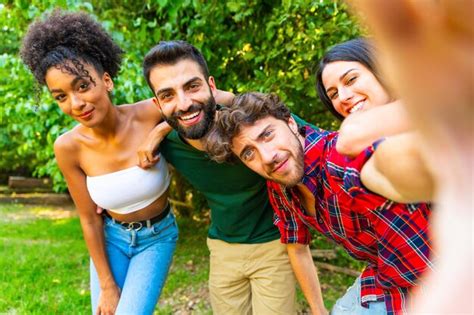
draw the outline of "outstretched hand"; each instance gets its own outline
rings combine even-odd
[[[382,69],[404,102],[414,124],[420,130],[423,157],[435,182],[435,207],[430,220],[430,230],[436,250],[436,272],[427,276],[423,281],[423,293],[413,297],[413,314],[430,313],[472,313],[473,277],[472,260],[473,256],[472,239],[472,182],[474,151],[474,87],[474,24],[472,20],[473,0],[351,0],[350,2],[370,27],[380,48]]]

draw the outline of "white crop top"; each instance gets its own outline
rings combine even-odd
[[[145,170],[137,166],[135,166],[115,172],[97,176],[87,176],[86,180],[87,188],[92,199],[97,205],[110,211],[122,214],[130,213],[141,209],[149,205],[161,196],[168,188],[170,181],[170,173],[166,161],[162,155],[159,161],[156,165],[149,169]]]

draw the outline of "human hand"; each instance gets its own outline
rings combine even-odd
[[[160,155],[156,153],[161,142],[164,138],[172,129],[172,128],[167,122],[163,121],[154,128],[147,137],[142,143],[139,147],[137,152],[138,160],[138,165],[142,168],[146,169],[151,167],[157,163],[160,159]]]
[[[474,0],[399,0],[395,1],[377,0],[350,0],[357,10],[372,29],[381,52],[381,64],[388,80],[403,100],[423,140],[421,151],[435,182],[434,210],[430,218],[430,232],[436,252],[436,272],[425,272],[425,277],[419,281],[423,286],[423,293],[411,297],[414,304],[409,314],[432,313],[472,313],[472,244],[460,240],[472,239],[472,185],[474,136],[474,108],[472,101],[474,97],[474,24],[471,16],[474,9]]]
[[[216,103],[222,105],[226,106],[230,106],[231,105],[233,101],[235,96],[233,93],[226,91],[224,91],[217,89],[215,93],[215,97]]]
[[[96,311],[96,315],[114,315],[120,298],[120,290],[116,285],[112,285],[105,289],[102,289],[99,298],[98,306]]]
[[[311,311],[312,315],[329,315],[329,312],[324,306],[319,308],[313,309],[311,309]]]
[[[407,107],[420,130],[435,141],[443,136],[445,126],[454,126],[456,131],[467,133],[472,130],[472,119],[474,112],[472,101],[474,97],[474,57],[474,24],[471,20],[474,4],[473,0],[421,0],[417,1],[409,0],[388,1],[382,0],[352,0],[349,1],[371,29],[380,48],[380,61],[384,75],[406,103]]]

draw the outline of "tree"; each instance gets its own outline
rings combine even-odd
[[[116,104],[130,103],[152,96],[142,76],[141,67],[142,58],[148,50],[160,40],[181,39],[186,40],[200,48],[208,61],[211,74],[215,77],[219,88],[235,92],[254,91],[275,92],[291,107],[292,111],[308,121],[327,129],[334,129],[338,125],[317,99],[314,76],[314,66],[329,46],[358,36],[360,31],[355,21],[349,17],[346,6],[339,1],[269,0],[200,1],[196,0],[115,1],[111,0],[83,2],[68,0],[50,1],[26,0],[15,0],[0,4],[0,17],[3,32],[0,52],[0,172],[22,171],[39,176],[48,176],[52,178],[55,190],[64,191],[66,186],[55,162],[52,148],[55,139],[74,125],[74,121],[62,114],[53,100],[44,89],[38,89],[31,75],[19,59],[18,52],[22,38],[29,24],[43,13],[58,7],[74,11],[81,10],[88,12],[97,18],[126,52],[122,68],[116,83],[114,98]],[[177,183],[176,187],[187,187]]]

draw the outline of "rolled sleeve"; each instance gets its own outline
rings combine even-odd
[[[274,223],[278,228],[280,232],[280,239],[282,243],[287,244],[291,243],[292,244],[296,243],[301,244],[309,244],[311,240],[311,234],[306,224],[302,221],[297,212],[297,209],[293,209],[293,203],[287,199],[280,185],[269,181],[267,184],[269,198],[274,211]]]

